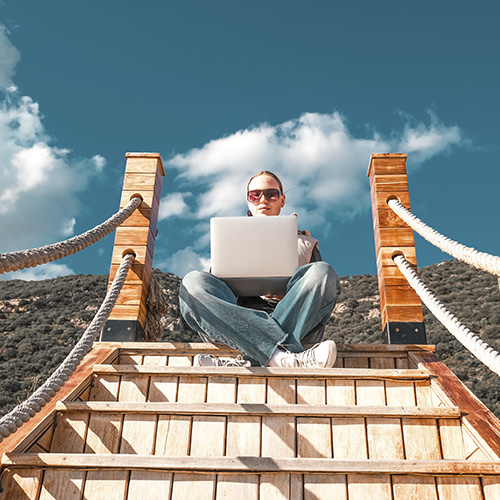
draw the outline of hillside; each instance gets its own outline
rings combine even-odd
[[[61,362],[82,334],[100,305],[105,294],[107,277],[102,275],[78,275],[34,282],[17,280],[0,282],[0,415],[8,412],[42,383]],[[433,292],[469,328],[496,349],[500,351],[500,296],[497,278],[456,261],[445,261],[419,270],[419,274]],[[340,343],[381,343],[381,332],[377,278],[370,275],[341,277],[342,292],[326,331],[326,336]],[[424,313],[429,343],[436,344],[438,355],[495,414],[500,417],[500,387],[498,378],[466,351],[424,308]],[[155,270],[155,275],[168,296],[171,309],[163,319],[164,333],[162,340],[175,342],[199,340],[197,334],[190,330],[179,316],[177,296],[180,279]]]

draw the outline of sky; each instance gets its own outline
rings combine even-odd
[[[121,0],[70,2],[59,0],[4,0],[0,2],[0,253],[26,249],[60,241],[96,226],[118,210],[127,152],[161,152],[165,170],[153,267],[182,276],[190,270],[207,267],[210,255],[208,229],[211,216],[245,215],[245,183],[257,170],[270,170],[282,177],[287,197],[284,214],[298,213],[300,226],[319,240],[322,256],[343,276],[377,272],[367,171],[371,153],[406,152],[412,212],[446,236],[484,252],[500,254],[500,234],[498,221],[500,80],[500,5],[494,1],[385,1],[255,0],[249,3],[226,0],[141,1]],[[110,235],[78,254],[38,268],[2,275],[0,279],[45,279],[70,274],[107,274],[110,264],[114,237]],[[450,258],[416,235],[417,260],[420,268]]]

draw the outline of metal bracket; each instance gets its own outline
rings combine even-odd
[[[144,329],[139,321],[135,320],[108,320],[103,329],[101,334],[100,341],[107,342],[140,342],[144,341],[145,335]]]
[[[386,344],[427,344],[425,326],[423,322],[387,322],[383,334],[383,342]]]

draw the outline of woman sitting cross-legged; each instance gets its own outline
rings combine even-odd
[[[199,333],[204,342],[220,342],[243,353],[246,358],[221,358],[210,355],[198,354],[194,360],[194,366],[260,366],[283,367],[309,367],[328,368],[333,366],[336,356],[336,347],[332,340],[322,341],[325,326],[334,308],[340,289],[339,279],[332,267],[321,259],[316,240],[304,232],[298,231],[299,267],[290,279],[284,297],[265,296],[261,297],[236,297],[223,280],[207,272],[195,271],[188,273],[182,281],[179,292],[180,310],[188,325]],[[250,216],[278,216],[285,203],[282,184],[276,175],[267,171],[260,171],[251,178],[247,187],[247,199]],[[302,346],[316,344],[307,350]]]

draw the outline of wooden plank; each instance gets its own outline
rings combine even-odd
[[[172,403],[176,401],[177,397],[178,383],[178,377],[172,376],[151,376],[148,398],[148,402],[168,402]]]
[[[146,403],[96,402],[59,402],[57,408],[62,411],[71,412],[127,413],[132,414],[140,413],[149,414],[175,414],[208,415],[291,415],[311,417],[316,416],[340,417],[345,416],[361,416],[417,418],[458,418],[462,415],[459,407],[418,407],[411,405],[398,404],[396,399],[394,406],[380,405],[347,406],[339,405],[291,404],[235,403],[173,403],[151,402]],[[228,398],[232,397],[233,387]]]
[[[417,365],[425,368],[433,375],[432,384],[441,390],[451,402],[452,404],[461,408],[465,415],[463,418],[464,425],[469,425],[477,434],[484,444],[483,449],[487,454],[494,454],[493,457],[500,458],[500,422],[486,406],[472,394],[448,368],[434,355],[430,353],[425,354],[419,353],[410,353],[409,356]]]
[[[67,415],[58,413],[56,416],[56,422],[55,429],[50,449],[51,452],[58,453],[82,453],[85,446],[87,427],[89,420],[89,415],[82,413],[74,413]]]
[[[86,500],[100,500],[104,499],[109,500],[123,500],[125,494],[128,481],[128,471],[118,470],[92,470],[87,473],[84,489],[83,498]]]
[[[409,418],[402,421],[404,443],[406,458],[417,460],[437,460],[441,459],[441,449],[439,436],[437,427],[437,423],[435,419],[413,419]]]
[[[392,500],[390,475],[362,475],[364,474],[354,475],[351,474],[347,476],[348,490],[348,495],[350,500],[374,499],[381,500]]]
[[[133,455],[124,454],[112,455],[82,454],[17,454],[5,453],[2,458],[1,464],[10,468],[21,468],[54,467],[63,469],[74,468],[92,468],[128,470],[141,470],[206,471],[240,471],[301,473],[319,473],[404,474],[449,475],[472,476],[489,475],[500,476],[500,461],[438,460],[393,460],[389,459],[359,460],[326,460],[322,458],[304,458],[299,460],[295,458],[261,457],[173,457]]]
[[[158,419],[158,424],[156,436],[155,451],[155,455],[168,456],[188,456],[190,451],[191,432],[192,422],[192,417],[184,415],[160,415]]]
[[[356,405],[355,380],[335,380],[327,379],[326,383],[327,397],[327,403],[330,405]]]
[[[132,374],[155,375],[182,375],[186,380],[190,378],[225,375],[223,376],[262,377],[286,379],[319,378],[325,379],[378,380],[396,379],[401,380],[429,380],[429,372],[425,370],[389,370],[342,368],[316,369],[302,368],[298,369],[286,368],[266,368],[262,367],[242,368],[224,367],[222,373],[219,367],[176,367],[109,365],[99,365],[92,367],[95,374],[115,374],[128,375]],[[357,360],[349,357],[346,361],[351,360]],[[270,386],[269,393],[273,390]]]
[[[217,480],[216,499],[233,499],[258,500],[259,496],[259,477],[257,474],[247,475],[228,475],[226,474],[218,476]]]
[[[172,482],[172,473],[164,471],[132,471],[130,477],[127,495],[127,500],[143,500],[147,497],[147,500],[164,500],[169,498]]]
[[[8,469],[3,471],[1,476],[3,492],[0,495],[6,500],[24,500],[37,498],[40,489],[43,471],[39,469]]]
[[[478,500],[483,500],[482,490],[480,480],[478,477],[462,477],[446,476],[436,478],[438,494],[440,500],[453,500],[457,499]]]
[[[104,346],[99,346],[99,344],[94,344],[93,348],[84,358],[74,373],[66,382],[54,398],[49,401],[36,416],[26,423],[12,435],[4,439],[0,444],[0,455],[5,452],[20,452],[25,450],[31,446],[53,423],[57,400],[70,400],[75,399],[89,386],[91,379],[93,366],[100,363],[111,362],[117,355],[116,349]]]
[[[455,419],[451,420],[439,420],[439,432],[443,457],[445,459],[464,459],[466,458],[464,442],[461,423],[459,419]]]
[[[365,425],[365,421],[364,417],[352,418],[339,417],[341,418],[332,418],[333,458],[341,460],[347,460],[352,459],[357,460],[368,459],[368,451]]]
[[[296,419],[297,435],[297,455],[300,459],[302,457],[313,458],[332,458],[332,439],[331,418],[309,417],[299,417]]]
[[[388,174],[382,175],[375,175],[375,188],[376,192],[387,192],[397,194],[408,191],[408,185],[407,178],[406,174],[398,174],[394,175]]]
[[[406,500],[410,499],[421,500],[438,500],[436,485],[434,477],[428,477],[408,475],[392,476],[394,500]]]
[[[216,476],[213,474],[197,474],[175,473],[173,476],[173,483],[171,500],[208,500],[215,499]]]
[[[167,361],[168,366],[192,366],[193,361],[193,357],[191,356],[168,356],[168,363]]]
[[[330,475],[308,474],[304,474],[304,500],[334,499],[337,500],[347,500],[347,496],[346,475]]]
[[[271,475],[263,475],[260,479],[260,498],[264,500],[288,500],[291,496],[290,474],[275,474]]]
[[[500,477],[484,477],[482,479],[483,491],[485,500],[500,500]]]
[[[90,419],[86,441],[85,453],[94,453],[98,454],[111,453],[118,453],[120,447],[120,443],[122,431],[123,419],[123,415],[114,413],[94,413],[90,415]]]
[[[242,377],[238,379],[237,394],[237,403],[266,403],[267,383],[267,379],[249,378]]]
[[[297,390],[297,404],[307,404],[322,405],[326,404],[326,380],[316,379],[299,379],[296,384]]]
[[[184,375],[179,378],[179,382],[177,398],[178,402],[183,403],[197,403],[206,401],[207,378],[201,377],[194,378]],[[181,368],[177,368],[173,371],[169,371],[169,373],[177,373],[183,369]],[[167,367],[166,370],[173,370]]]
[[[400,419],[375,418],[366,418],[368,449],[368,457],[372,460],[395,460],[404,458],[404,450]]]
[[[54,499],[75,500],[80,500],[82,492],[83,484],[85,477],[85,471],[73,470],[49,470],[44,473],[42,488],[40,493],[39,500],[50,500]]]

